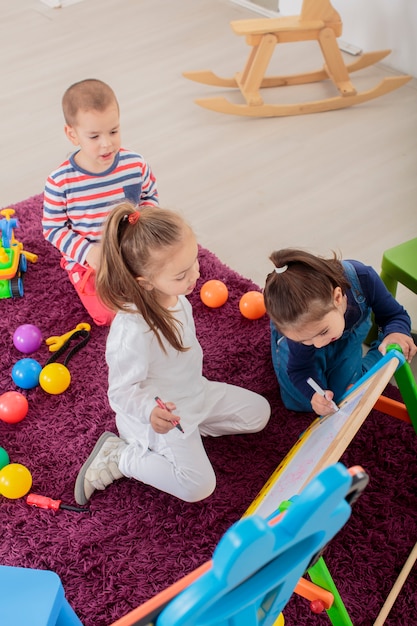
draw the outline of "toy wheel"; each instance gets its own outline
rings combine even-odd
[[[20,257],[19,262],[19,268],[20,272],[26,272],[27,270],[27,260],[26,256],[22,254]]]
[[[10,280],[10,282],[11,294],[13,298],[19,297],[23,297],[24,294],[23,281],[21,277],[16,277]]]

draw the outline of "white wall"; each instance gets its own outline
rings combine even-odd
[[[332,0],[333,5],[342,18],[343,28],[342,40],[362,48],[364,52],[368,52],[383,49],[392,49],[391,54],[383,60],[383,64],[401,72],[417,77],[417,0]],[[279,8],[282,15],[298,14],[303,0],[279,0]]]

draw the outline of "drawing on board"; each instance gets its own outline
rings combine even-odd
[[[247,510],[244,515],[258,514],[265,519],[275,512],[282,502],[298,494],[317,473],[329,465],[338,461],[361,426],[399,365],[404,363],[404,355],[394,350],[389,352],[363,377],[352,387],[339,404],[339,411],[331,415],[317,418],[300,437],[293,447],[285,457]]]

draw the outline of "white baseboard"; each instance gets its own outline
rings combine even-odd
[[[249,0],[229,0],[233,3],[241,6],[260,14],[269,17],[276,17],[280,15],[278,11],[269,10]],[[278,6],[278,0],[277,1]]]
[[[73,4],[75,4],[84,1],[82,0],[40,0],[41,2],[51,8],[64,8]]]
[[[339,39],[337,42],[338,44],[339,49],[349,54],[354,56],[358,56],[362,54],[363,50],[359,47]]]

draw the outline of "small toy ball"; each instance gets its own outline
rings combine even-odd
[[[322,600],[317,599],[310,602],[310,609],[313,613],[318,614],[322,613],[325,609],[325,608],[324,604]]]
[[[261,318],[266,312],[263,294],[257,291],[249,291],[240,298],[239,305],[239,309],[242,315],[247,318],[253,320]]]
[[[28,354],[37,350],[41,346],[42,340],[42,335],[40,330],[37,326],[30,324],[25,324],[18,327],[15,331],[13,337],[13,342],[16,349],[23,353]]]
[[[43,368],[39,376],[39,383],[43,390],[50,394],[55,395],[61,394],[69,387],[71,379],[70,373],[67,367],[59,363],[50,363]]]
[[[23,396],[20,392],[10,391],[0,395],[0,420],[1,420],[7,423],[16,423],[22,421],[26,416],[28,412],[28,402],[25,396]]]
[[[8,454],[4,448],[0,447],[0,470],[4,467],[10,463],[9,455]]]
[[[29,358],[24,358],[16,362],[12,369],[12,379],[17,386],[24,389],[31,389],[35,387],[39,384],[39,377],[42,367],[35,359]]]
[[[30,491],[32,484],[32,477],[30,471],[25,466],[18,463],[7,464],[3,469],[0,470],[0,494],[9,499],[16,499],[24,496]]]
[[[213,279],[208,281],[202,285],[200,292],[200,297],[203,303],[207,306],[211,308],[216,308],[224,305],[228,298],[228,290],[226,286],[222,281]]]

